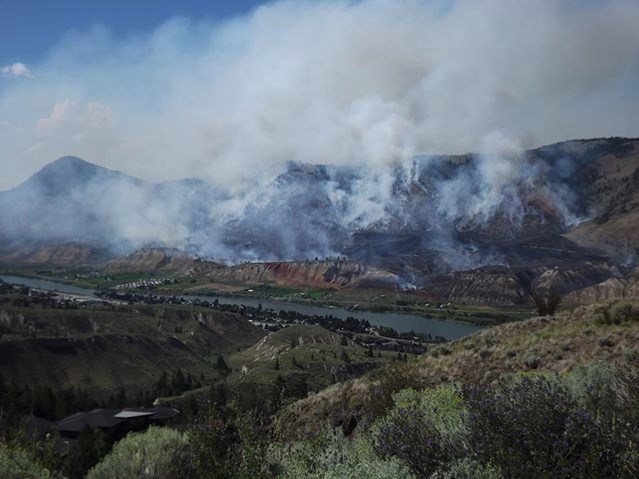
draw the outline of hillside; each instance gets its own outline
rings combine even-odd
[[[359,262],[345,261],[332,261],[308,260],[310,261],[294,262],[246,263],[217,269],[206,275],[215,281],[224,282],[235,282],[243,284],[276,284],[284,286],[311,287],[333,287],[340,288],[344,287],[397,288],[399,281],[398,275]]]
[[[273,414],[281,404],[320,391],[331,384],[359,376],[396,358],[397,353],[391,351],[375,352],[355,343],[342,335],[330,332],[319,326],[297,324],[269,334],[248,348],[229,356],[228,363],[233,372],[226,378],[226,384],[230,391],[239,396],[245,405],[253,404],[259,409]],[[255,395],[259,390],[259,400]]]
[[[114,388],[124,387],[129,391],[137,393],[147,392],[162,374],[180,369],[212,382],[221,376],[211,360],[212,356],[250,346],[265,334],[262,330],[250,324],[246,318],[234,313],[217,312],[195,307],[95,304],[87,305],[68,303],[61,308],[45,297],[30,299],[19,296],[14,299],[5,296],[0,304],[0,373],[4,378],[23,384],[47,385],[54,389],[73,387],[99,396],[112,392]]]
[[[390,402],[392,393],[407,387],[418,389],[457,382],[489,385],[505,374],[527,371],[541,372],[546,371],[562,373],[593,360],[639,366],[639,317],[637,313],[639,306],[635,299],[632,319],[623,319],[618,306],[591,306],[583,307],[551,317],[544,317],[492,327],[456,342],[432,348],[428,353],[404,363],[393,364],[357,379],[336,384],[313,396],[296,403],[280,414],[280,426],[294,435],[305,434],[320,430],[327,424],[342,424],[354,418],[360,420],[382,413]],[[611,312],[611,320],[603,320],[603,310]]]
[[[36,266],[66,268],[90,268],[101,263],[109,257],[108,251],[81,243],[37,244],[11,243],[0,249],[0,263],[6,265],[16,265],[24,267],[32,267]]]

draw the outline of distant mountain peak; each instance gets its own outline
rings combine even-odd
[[[102,180],[124,179],[132,181],[140,181],[136,179],[118,171],[114,171],[92,163],[75,156],[63,156],[48,164],[17,188],[36,188],[43,194],[48,196],[61,194],[70,190],[79,185],[84,185],[97,179]]]
[[[61,173],[90,174],[94,174],[98,171],[110,171],[105,168],[89,162],[74,156],[64,156],[53,161],[45,166],[38,172],[34,174],[32,178],[53,173],[57,174]]]

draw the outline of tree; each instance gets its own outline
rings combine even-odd
[[[243,479],[256,478],[269,478],[274,476],[268,468],[267,453],[271,437],[260,417],[254,412],[240,413],[233,408],[229,408],[225,417],[221,417],[214,410],[200,416],[190,432],[192,437],[191,444],[193,444],[199,477],[215,479],[239,478]],[[173,477],[192,477],[188,475],[179,474]]]
[[[560,275],[559,270],[555,269],[544,272],[536,281],[536,284],[533,286],[531,294],[539,315],[544,316],[553,315],[561,302],[562,298],[560,292]]]
[[[350,364],[351,360],[347,352],[343,349],[342,348],[341,356],[341,360],[346,363]]]
[[[219,370],[222,375],[227,375],[230,371],[230,369],[223,357],[222,355],[218,355],[218,357],[217,362],[215,367]]]

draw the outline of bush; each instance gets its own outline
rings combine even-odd
[[[428,477],[452,459],[444,447],[441,435],[430,417],[418,408],[412,407],[408,408],[396,408],[376,425],[374,433],[376,451],[382,457],[388,459],[396,457],[406,464],[417,477]]]
[[[433,479],[500,479],[503,477],[499,471],[494,467],[490,465],[485,465],[473,459],[465,458],[453,463],[449,469],[445,471],[432,476]]]
[[[620,369],[612,363],[595,362],[578,367],[568,375],[531,372],[504,377],[494,386],[464,385],[445,385],[422,391],[406,388],[392,395],[392,408],[367,431],[362,431],[352,442],[336,436],[325,435],[310,441],[292,444],[282,455],[280,478],[380,477],[407,477],[407,468],[414,477],[434,479],[496,479],[504,477],[565,478],[596,479],[604,477],[627,478],[639,477],[639,410],[636,406],[639,395],[639,375],[633,370]]]
[[[439,470],[443,470],[448,463],[463,455],[467,448],[467,411],[456,386],[447,385],[419,392],[409,388],[401,391],[393,396],[395,407],[382,419],[373,426],[372,432],[377,452],[384,458],[396,457],[403,461],[417,477],[427,477]]]
[[[267,448],[272,435],[267,431],[263,422],[257,413],[250,411],[241,413],[232,408],[226,409],[223,413],[210,411],[201,415],[191,431],[193,447],[195,452],[198,475],[200,478],[223,479],[241,479],[266,478],[274,476],[267,460]]]
[[[602,324],[620,324],[631,321],[639,321],[639,305],[625,301],[618,301],[602,307],[598,311],[597,321]]]
[[[111,452],[99,463],[88,472],[87,479],[127,479],[135,477],[155,479],[171,479],[183,477],[193,477],[195,473],[193,456],[188,435],[168,428],[152,427],[143,433],[130,434],[116,444]]]
[[[414,477],[407,468],[396,459],[384,460],[377,455],[371,442],[367,437],[360,437],[354,440],[347,439],[342,435],[324,433],[310,440],[297,442],[287,447],[279,446],[273,449],[273,456],[278,459],[279,474],[277,477],[283,479],[387,479],[404,478],[409,479]]]
[[[36,462],[24,449],[16,447],[12,447],[0,442],[0,477],[3,479],[43,479],[52,477],[50,473]]]
[[[444,445],[449,451],[450,456],[463,453],[466,448],[468,429],[468,412],[458,386],[450,384],[446,384],[433,389],[419,391],[409,388],[396,393],[393,397],[396,408],[416,408],[423,412],[427,415],[440,436]]]
[[[585,478],[622,477],[622,466],[621,455],[624,449],[623,438],[615,431],[618,421],[613,425],[600,423],[592,412],[577,401],[566,386],[558,377],[538,376],[520,376],[515,381],[492,388],[470,386],[464,387],[464,398],[469,409],[470,439],[474,455],[482,462],[495,464],[506,477],[565,478]]]

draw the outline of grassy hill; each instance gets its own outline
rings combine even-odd
[[[343,381],[360,375],[397,358],[397,353],[386,351],[374,352],[353,342],[345,336],[331,332],[319,326],[309,325],[294,325],[276,332],[272,332],[247,349],[230,355],[227,359],[232,372],[226,380],[228,387],[242,397],[254,395],[256,390],[263,392],[262,400],[270,400],[273,406],[283,399],[305,397],[309,394],[313,394],[338,381]]]
[[[405,363],[394,363],[359,378],[333,385],[318,394],[298,402],[280,414],[280,426],[295,435],[321,430],[325,425],[342,423],[352,418],[369,419],[382,414],[392,403],[392,394],[406,387],[421,389],[459,382],[483,385],[493,384],[505,375],[523,372],[548,372],[567,373],[579,365],[596,360],[639,367],[639,301],[628,302],[619,301],[605,305],[592,305],[565,312],[552,317],[543,317],[491,327],[459,341],[442,345]]]
[[[47,385],[55,389],[73,387],[96,393],[111,393],[114,388],[123,387],[132,392],[144,391],[156,382],[163,372],[182,369],[197,377],[211,381],[219,379],[220,373],[215,366],[217,355],[249,346],[266,334],[239,314],[181,305],[118,305],[108,304],[74,305],[39,304],[37,299],[10,295],[0,302],[0,373],[8,380],[29,385]]]

